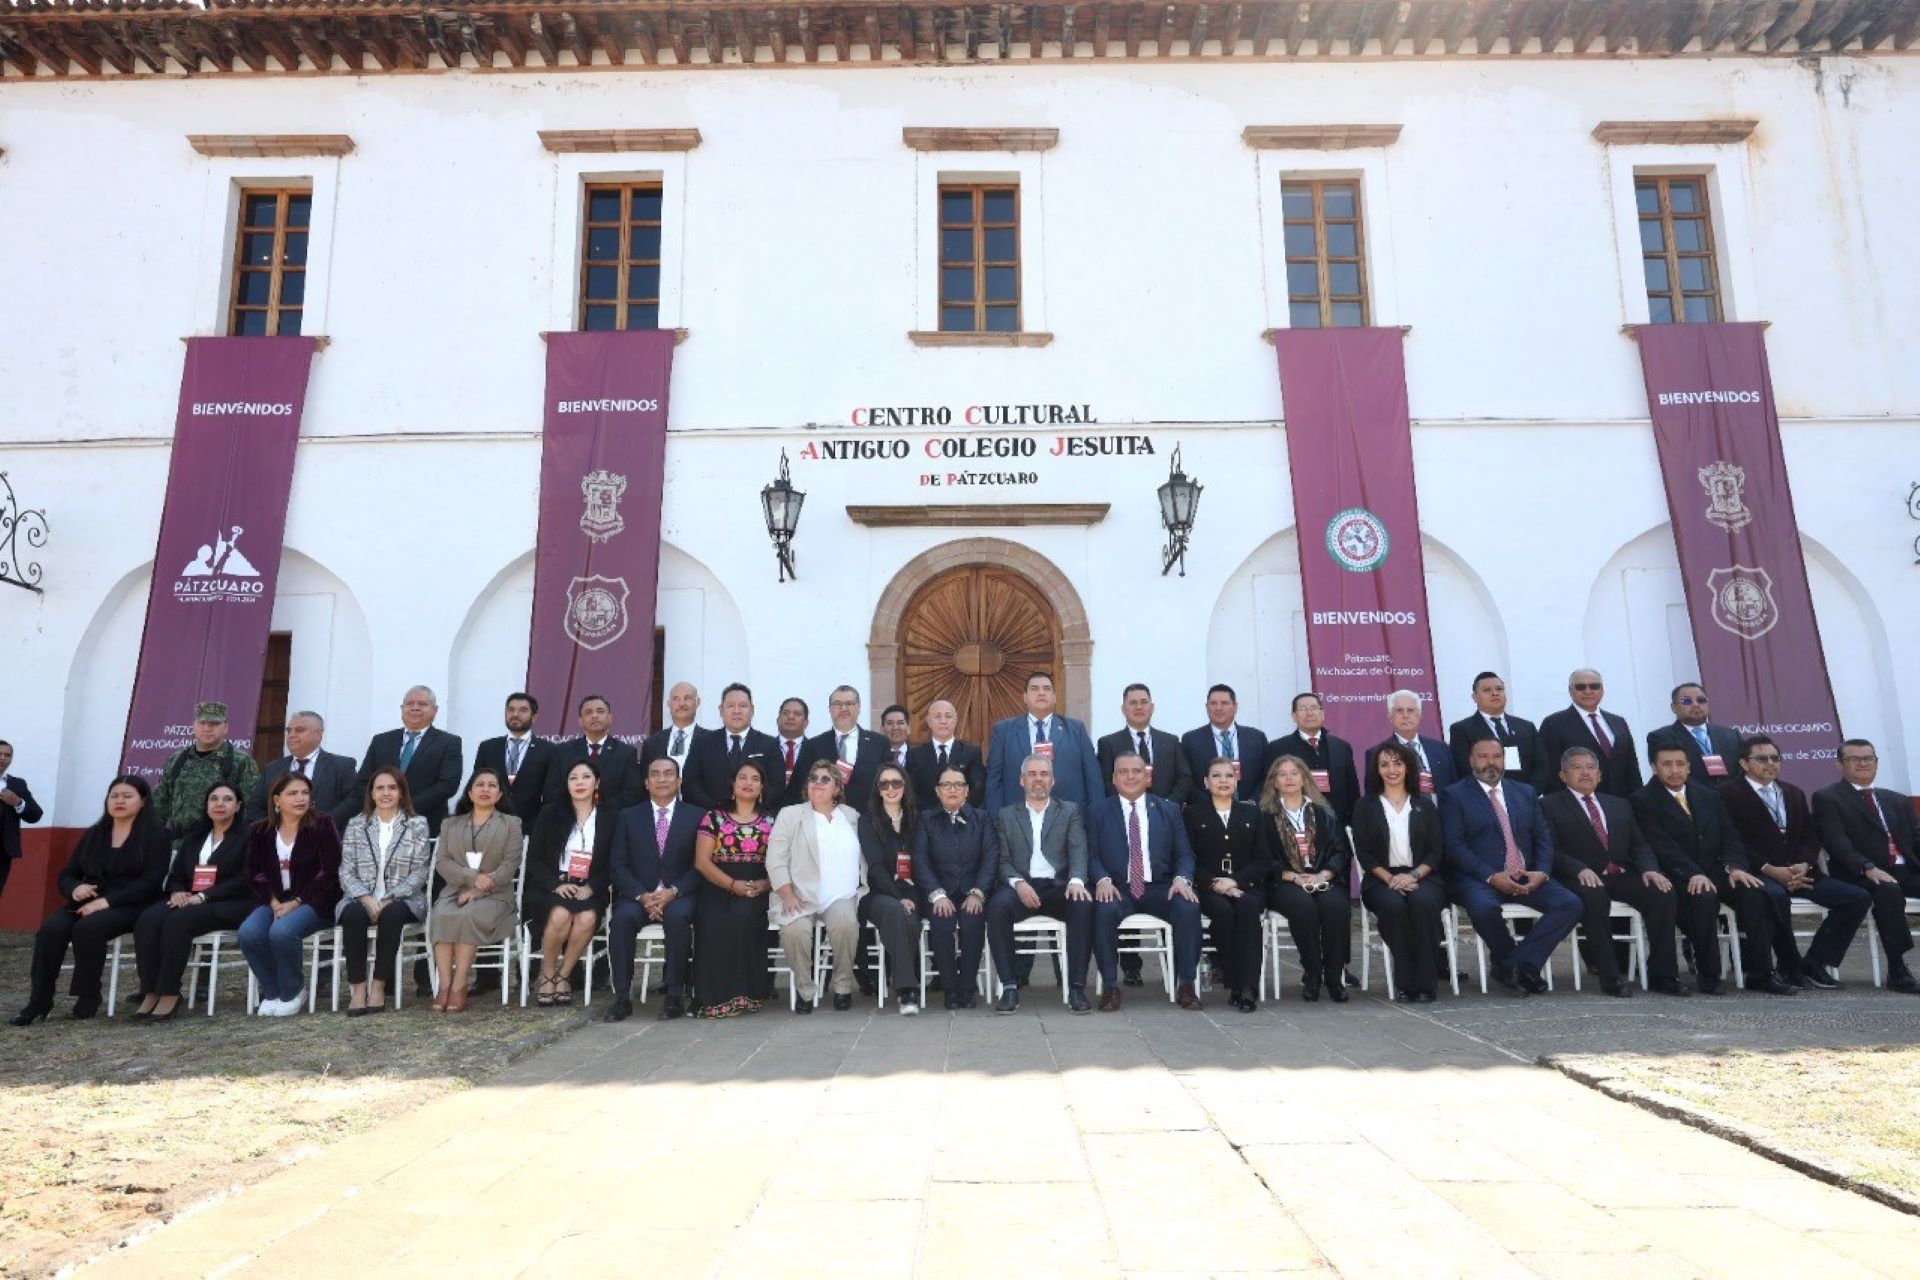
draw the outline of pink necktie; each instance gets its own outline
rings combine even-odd
[[[1128,833],[1129,856],[1128,885],[1131,896],[1137,901],[1145,895],[1145,869],[1144,856],[1137,803],[1129,806]]]
[[[1613,743],[1596,713],[1589,712],[1589,718],[1595,738],[1603,755],[1610,757],[1613,747]]]
[[[670,810],[663,808],[658,808],[656,815],[656,841],[659,854],[664,857],[665,850],[670,822]]]
[[[1496,787],[1489,793],[1505,845],[1504,871],[1510,876],[1517,876],[1525,871],[1525,863],[1517,846],[1505,807],[1500,788]]]

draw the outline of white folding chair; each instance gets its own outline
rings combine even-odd
[[[652,983],[652,972],[656,966],[664,969],[666,954],[666,943],[663,923],[648,923],[638,931],[636,943],[636,964],[638,969],[637,992],[637,1003],[644,1005]]]
[[[1384,937],[1378,935],[1372,927],[1373,913],[1362,905],[1361,915],[1362,935],[1362,959],[1361,990],[1369,988],[1372,957],[1376,948],[1382,960],[1384,981],[1387,997],[1395,999],[1396,991],[1390,950]],[[1454,995],[1459,995],[1458,937],[1453,908],[1449,906],[1441,911],[1442,937],[1448,982]]]
[[[396,954],[394,980],[389,984],[396,1012],[403,1008],[404,994],[410,984],[406,977],[409,967],[417,962],[424,961],[431,975],[434,969],[431,945],[425,921],[416,921],[403,926]],[[375,939],[369,938],[370,949],[375,943]]]
[[[1014,954],[1033,956],[1036,962],[1042,957],[1052,957],[1060,968],[1060,997],[1063,1004],[1069,1001],[1067,949],[1067,931],[1065,923],[1043,915],[1035,915],[1014,923]],[[995,970],[992,977],[992,998],[998,1000],[1004,986],[1003,976]]]
[[[308,1012],[318,1012],[317,994],[320,974],[323,968],[331,970],[331,1009],[338,1012],[344,951],[343,930],[335,926],[322,928],[307,938],[308,954]]]
[[[473,971],[496,969],[500,975],[500,1002],[503,1007],[508,1006],[512,972],[516,964],[516,949],[522,945],[526,930],[520,919],[526,864],[526,839],[523,838],[522,856],[516,870],[513,900],[514,925],[500,942],[477,948],[472,967]],[[523,980],[521,994],[521,1006],[527,1005],[527,985]]]
[[[1283,978],[1281,963],[1281,949],[1296,951],[1283,914],[1268,909],[1262,916],[1265,962],[1260,986],[1263,991],[1270,984],[1273,999],[1277,1001],[1282,998]]]
[[[919,943],[920,961],[919,987],[921,1008],[926,1008],[929,986],[932,978],[938,971],[930,945],[931,929],[930,920],[923,920]],[[988,947],[982,946],[978,972],[975,976],[975,985],[979,992],[989,992],[993,990],[993,978]]]
[[[206,1016],[213,1017],[217,996],[217,988],[220,970],[237,966],[246,969],[246,962],[238,947],[237,933],[229,930],[219,930],[197,936],[190,951],[186,973],[188,984],[186,1003],[189,1009],[196,1003],[200,978],[203,971],[207,974],[208,993],[206,1003]],[[222,947],[232,947],[231,958],[223,961],[221,957]]]
[[[1157,957],[1167,997],[1171,1002],[1175,997],[1173,958],[1173,932],[1171,924],[1155,916],[1135,912],[1123,918],[1118,927],[1119,942],[1118,951],[1121,955],[1132,954],[1142,956],[1143,966],[1146,957]],[[1093,981],[1096,995],[1102,991],[1104,984],[1096,966]]]
[[[1501,909],[1501,919],[1510,927],[1513,923],[1537,920],[1542,916],[1536,909],[1515,903],[1503,903]],[[1484,994],[1488,993],[1488,949],[1485,941],[1476,928],[1474,936],[1478,965],[1480,990]],[[1554,988],[1551,954],[1541,972],[1550,991]],[[1572,967],[1575,991],[1581,988],[1581,965],[1576,954]],[[1569,939],[1575,936],[1570,932]]]
[[[768,929],[773,938],[768,949],[770,975],[772,983],[777,983],[782,975],[786,975],[787,981],[790,1011],[796,1009],[798,1004],[797,987],[792,971],[786,962],[784,948],[781,942],[779,928],[769,918]]]
[[[1613,942],[1626,941],[1628,945],[1628,963],[1625,979],[1631,983],[1637,974],[1643,991],[1649,988],[1649,975],[1647,962],[1648,944],[1643,915],[1629,904],[1616,901],[1611,903],[1609,915],[1609,932]],[[1622,920],[1627,921],[1628,933],[1624,938],[1613,930],[1614,923]],[[1580,966],[1576,953],[1576,972]]]

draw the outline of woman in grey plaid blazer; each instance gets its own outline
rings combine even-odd
[[[351,991],[349,1018],[384,1012],[386,987],[393,981],[397,952],[405,925],[425,921],[427,887],[432,868],[433,849],[425,816],[415,815],[404,773],[398,767],[382,766],[371,774],[360,812],[348,821],[343,835],[340,874],[342,893],[336,913]],[[368,930],[375,930],[375,958],[371,988],[367,984]]]

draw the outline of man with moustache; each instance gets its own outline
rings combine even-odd
[[[640,756],[643,773],[655,760],[666,758],[674,760],[677,773],[684,775],[694,738],[702,732],[696,722],[700,699],[697,689],[690,683],[682,681],[674,684],[668,691],[666,698],[669,723],[643,741]]]
[[[506,734],[481,741],[476,751],[474,768],[491,767],[507,780],[507,789],[524,829],[530,831],[543,805],[555,747],[532,732],[539,711],[537,700],[529,692],[517,691],[507,697],[504,714]]]

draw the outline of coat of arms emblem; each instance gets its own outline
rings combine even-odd
[[[621,637],[627,629],[629,588],[624,578],[608,578],[592,575],[572,579],[567,591],[567,606],[564,623],[566,634],[580,647],[591,651],[603,648]]]
[[[1384,563],[1389,553],[1390,539],[1385,523],[1371,511],[1361,507],[1352,507],[1336,513],[1328,523],[1324,536],[1326,549],[1337,564],[1349,572],[1371,572]]]
[[[1698,477],[1709,497],[1710,504],[1706,514],[1707,520],[1730,533],[1740,529],[1752,521],[1752,512],[1744,505],[1743,494],[1746,476],[1743,468],[1722,460],[1718,460],[1698,470]]]
[[[604,470],[596,470],[584,476],[580,485],[586,502],[579,527],[595,542],[606,542],[624,529],[624,521],[619,512],[618,504],[628,485],[627,477]]]
[[[1737,565],[1713,570],[1708,575],[1707,586],[1712,598],[1711,615],[1715,623],[1725,630],[1749,641],[1755,640],[1770,630],[1779,620],[1779,612],[1771,591],[1771,577],[1765,569]]]

